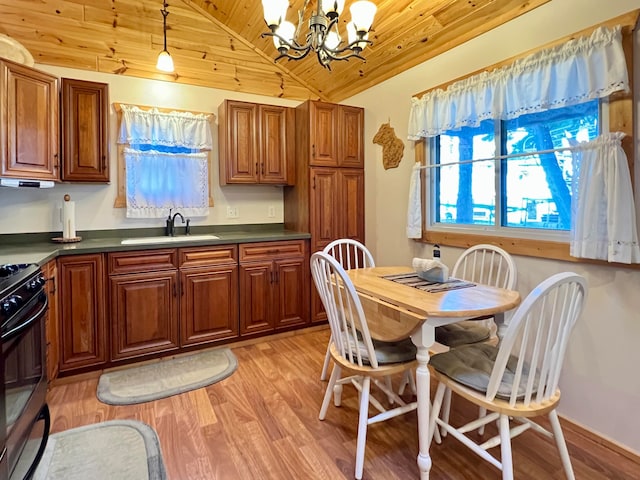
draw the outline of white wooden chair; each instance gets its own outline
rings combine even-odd
[[[513,290],[517,281],[517,270],[513,259],[510,254],[500,247],[488,244],[480,244],[471,247],[464,251],[455,263],[451,273],[452,277],[490,286]],[[450,348],[481,342],[488,342],[495,345],[498,341],[497,328],[492,316],[488,316],[435,328],[435,338],[438,343]],[[449,419],[451,404],[451,392],[447,390],[443,406],[442,416],[445,423]],[[478,415],[482,417],[486,412],[482,406]],[[446,437],[446,431],[442,430],[441,434]],[[483,427],[478,432],[483,434]]]
[[[330,352],[334,365],[326,390],[319,416],[320,421],[325,419],[332,395],[336,406],[340,405],[343,384],[352,384],[359,391],[359,415],[355,470],[355,479],[362,479],[368,425],[382,421],[415,410],[418,402],[406,403],[391,389],[387,386],[385,379],[391,375],[409,370],[416,367],[415,355],[417,350],[409,338],[405,342],[389,343],[376,342],[371,339],[366,318],[358,295],[345,270],[335,258],[325,252],[315,252],[311,258],[311,270],[313,278],[327,314],[332,333],[330,347]],[[371,383],[378,387],[387,397],[392,398],[398,406],[392,409],[386,409],[371,393]],[[369,403],[379,412],[369,418]]]
[[[375,267],[375,263],[372,255],[365,245],[356,240],[350,239],[338,239],[328,244],[322,251],[328,254],[335,258],[340,264],[345,269]],[[320,379],[323,381],[327,379],[328,368],[331,356],[330,353],[331,340],[330,339],[327,349]]]
[[[567,479],[574,479],[570,458],[556,411],[560,396],[558,384],[564,358],[571,332],[582,311],[587,293],[586,281],[582,276],[569,272],[554,275],[541,283],[530,293],[514,314],[498,347],[483,343],[460,347],[433,356],[430,362],[433,378],[439,382],[434,399],[429,431],[433,434],[436,423],[482,458],[501,470],[503,479],[513,479],[511,439],[530,428],[555,439]],[[454,427],[438,416],[447,389],[488,410],[489,414],[460,427]],[[466,434],[491,422],[497,422],[499,434],[479,445]],[[532,420],[532,418],[547,414],[552,428],[550,432]],[[500,461],[487,450],[499,445],[501,449]],[[518,423],[511,429],[510,421]]]

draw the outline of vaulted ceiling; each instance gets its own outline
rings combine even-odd
[[[332,63],[332,71],[325,70],[313,55],[299,61],[273,61],[277,54],[271,38],[260,37],[267,30],[260,0],[173,0],[168,2],[167,35],[168,48],[174,60],[174,74],[163,74],[155,69],[156,58],[163,45],[162,0],[0,0],[0,32],[18,41],[28,49],[37,63],[212,87],[227,90],[300,100],[311,98],[339,102],[531,10],[551,0],[373,0],[378,9],[370,35],[373,45],[365,49],[366,63],[356,59]],[[290,7],[287,19],[294,23],[305,0],[289,0]],[[355,0],[346,0],[345,10],[340,19],[341,34],[350,16],[347,8]]]

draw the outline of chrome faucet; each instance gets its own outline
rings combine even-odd
[[[174,236],[175,230],[175,219],[179,216],[183,224],[186,223],[188,226],[188,219],[185,223],[185,220],[182,214],[178,212],[176,212],[172,217],[171,213],[171,209],[170,208],[169,216],[166,221],[166,232],[165,232],[167,236]]]

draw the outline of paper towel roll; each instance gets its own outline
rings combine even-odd
[[[65,200],[63,203],[63,209],[62,214],[63,220],[63,238],[68,239],[76,238],[75,215],[75,202],[66,199],[69,196],[65,196]]]

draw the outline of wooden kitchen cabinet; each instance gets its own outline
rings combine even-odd
[[[107,336],[104,289],[104,264],[102,254],[69,255],[58,259],[58,281],[60,332],[60,373],[81,368],[98,366],[107,362]]]
[[[203,344],[215,341],[226,340],[237,337],[239,332],[238,313],[238,249],[236,245],[226,245],[225,246],[179,248],[181,293],[180,300],[180,343],[181,347]]]
[[[293,183],[295,175],[295,112],[292,108],[229,100],[225,100],[218,108],[218,130],[220,178],[221,185],[234,184],[263,184],[288,185]]]
[[[177,254],[177,249],[159,249],[150,251],[137,251],[112,253],[108,254],[111,309],[111,360],[116,361],[133,358],[154,353],[171,351],[179,348],[178,314],[179,310]]]
[[[109,109],[108,84],[66,78],[62,78],[61,83],[62,151],[62,159],[61,180],[77,182],[109,183]]]
[[[289,241],[287,242],[265,242],[244,244],[240,245],[240,335],[263,334],[309,323],[309,255],[306,241]]]
[[[284,222],[287,229],[311,232],[311,252],[321,250],[331,241],[342,238],[350,238],[365,243],[364,166],[363,144],[364,112],[361,108],[314,101],[308,101],[296,107],[296,156],[299,162],[295,185],[284,189]],[[315,323],[327,321],[320,299],[311,281],[311,321]]]
[[[45,288],[48,300],[48,311],[45,320],[46,360],[46,368],[48,380],[53,380],[58,377],[60,354],[60,350],[58,304],[58,291],[57,264],[55,260],[51,260],[41,268],[46,281]]]
[[[59,180],[58,122],[58,101],[57,78],[44,72],[0,58],[0,176],[5,177],[41,180]]]
[[[308,128],[309,135],[308,142],[305,158],[309,158],[309,165],[316,166],[364,168],[364,146],[363,142],[364,122],[364,112],[363,108],[315,101],[308,101],[298,107],[296,120],[298,124]]]

